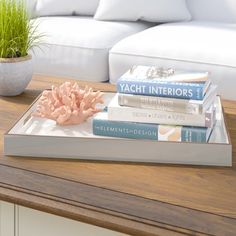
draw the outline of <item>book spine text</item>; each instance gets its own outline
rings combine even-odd
[[[98,135],[104,136],[124,138],[137,139],[142,139],[164,141],[189,142],[198,142],[200,143],[207,142],[207,129],[205,128],[186,127],[174,126],[170,126],[151,124],[146,124],[130,122],[124,122],[104,120],[95,118],[93,121],[93,134]]]
[[[160,124],[173,125],[193,126],[204,127],[213,127],[214,123],[214,111],[208,111],[205,113],[197,115],[181,113],[173,112],[160,111],[151,109],[147,109],[128,107],[121,107],[123,106],[116,107],[108,106],[108,120],[119,121],[139,122],[148,123]]]
[[[124,94],[120,93],[118,97],[118,101],[120,106],[136,107],[139,108],[154,109],[163,111],[174,112],[186,113],[193,114],[198,114],[202,113],[203,108],[202,104],[193,103],[189,103],[189,100],[181,99],[170,98],[158,97],[151,96],[137,95]]]
[[[117,90],[119,93],[134,94],[153,96],[164,97],[168,97],[184,99],[202,100],[204,96],[203,89],[203,84],[199,83],[200,84],[186,83],[161,82],[155,83],[155,81],[154,80],[149,82],[141,80],[139,81],[133,81],[122,79],[123,80],[118,80],[117,85]]]

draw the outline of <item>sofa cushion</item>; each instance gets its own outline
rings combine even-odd
[[[157,65],[165,67],[173,67],[177,69],[200,70],[209,71],[211,79],[219,86],[219,91],[224,97],[236,99],[236,94],[232,85],[236,85],[236,54],[234,49],[236,40],[236,25],[230,24],[219,24],[199,22],[189,22],[187,23],[179,23],[165,24],[153,27],[123,40],[114,46],[110,52],[110,80],[113,84],[130,66],[137,64],[152,65]]]
[[[73,15],[71,14],[78,15],[94,15],[95,12],[97,8],[99,1],[100,0],[37,0],[36,10],[36,14],[39,16],[50,16],[54,15],[58,16],[63,15]]]
[[[116,43],[125,37],[143,30],[151,25],[147,23],[125,22],[107,22],[97,21],[90,17],[42,17],[37,19],[36,21],[39,26],[39,32],[43,32],[46,36],[44,39],[45,43],[41,48],[35,48],[34,50],[33,57],[35,61],[35,73],[69,77],[93,81],[104,81],[108,80],[108,54],[111,47]]]
[[[38,0],[24,0],[24,4],[25,3],[30,17],[32,18],[36,16],[36,12],[35,12],[37,1]]]
[[[187,0],[187,5],[194,20],[209,21],[221,22],[236,23],[236,4],[235,0]]]
[[[152,22],[161,22],[180,21],[189,20],[191,17],[186,6],[185,0],[125,0],[100,0],[98,8],[95,15],[95,19],[100,20],[114,20],[133,21],[142,20]]]

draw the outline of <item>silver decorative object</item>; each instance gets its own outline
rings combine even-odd
[[[148,79],[153,79],[157,78],[160,79],[164,78],[163,79],[168,77],[174,74],[175,73],[174,69],[170,68],[164,69],[166,68],[161,67],[157,67],[153,66],[149,68],[146,73]]]

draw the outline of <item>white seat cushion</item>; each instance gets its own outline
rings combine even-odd
[[[110,52],[110,80],[113,84],[130,66],[139,64],[148,65],[157,65],[165,67],[173,67],[177,69],[200,70],[209,71],[211,79],[219,86],[219,93],[226,98],[232,98],[236,99],[236,95],[233,85],[236,85],[236,55],[235,51],[236,33],[236,25],[232,24],[219,24],[199,22],[189,22],[187,23],[181,23],[165,24],[154,27],[129,37],[121,41],[114,46]]]
[[[71,77],[84,80],[97,81],[104,81],[108,80],[108,54],[111,47],[120,40],[130,35],[138,32],[147,28],[151,24],[144,23],[111,22],[103,22],[97,21],[90,17],[70,17],[43,17],[36,20],[39,25],[39,31],[46,35],[45,39],[45,44],[40,48],[35,48],[34,59],[35,73]]]

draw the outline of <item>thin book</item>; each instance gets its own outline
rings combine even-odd
[[[116,94],[109,104],[108,107],[108,119],[115,121],[128,121],[132,122],[151,123],[157,124],[176,125],[192,126],[212,128],[215,122],[215,110],[214,105],[210,106],[210,107],[205,113],[196,115],[192,114],[173,112],[162,111],[158,110],[138,108],[132,107],[120,106],[118,100],[118,94]]]

